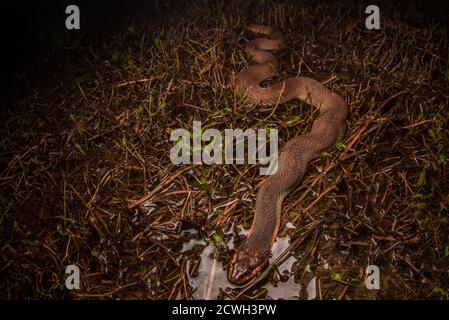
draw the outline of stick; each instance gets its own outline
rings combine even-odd
[[[167,184],[171,182],[177,177],[181,174],[190,169],[192,168],[188,166],[180,170],[172,176],[169,178],[163,181],[152,191],[146,195],[137,200],[133,200],[131,199],[126,201],[130,202],[128,205],[128,209],[132,210],[144,202],[150,199],[157,193]]]

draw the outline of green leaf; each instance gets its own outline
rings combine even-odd
[[[432,291],[432,293],[442,294],[440,295],[445,296],[447,295],[446,289],[445,291],[444,289],[439,287],[435,287]]]
[[[425,196],[424,195],[420,193],[415,193],[417,194],[413,195],[413,198],[419,200],[425,199]]]
[[[90,252],[92,256],[97,257],[98,254],[96,250],[92,249]]]
[[[66,233],[61,225],[62,224],[57,224],[57,228],[56,229],[59,235],[64,236],[66,235]]]
[[[290,211],[289,214],[290,217],[293,218],[297,217],[301,215],[301,212],[297,211]]]
[[[70,222],[70,223],[74,224],[78,223],[72,218],[66,217],[62,215],[61,215],[54,217],[62,220],[66,222]]]
[[[239,224],[240,225],[237,225],[238,230],[239,228],[239,232],[241,232],[245,230],[245,228],[243,224]]]
[[[420,174],[418,178],[418,180],[416,184],[416,186],[421,187],[419,186],[423,186],[426,182],[425,181],[425,171],[423,170]]]
[[[342,281],[342,275],[336,272],[332,271],[331,274],[331,279],[335,281]]]
[[[209,191],[209,188],[206,177],[202,176],[199,180],[200,184],[200,188],[204,190]]]
[[[221,216],[224,214],[224,211],[219,209],[217,210],[216,210],[212,212],[214,215]]]
[[[297,116],[293,116],[290,120],[285,123],[288,125],[292,125],[299,121],[300,120],[300,116],[296,115]]]
[[[69,116],[72,121],[77,122],[77,116],[73,114],[70,114]]]
[[[75,143],[75,147],[78,151],[80,153],[83,155],[85,155],[85,152],[81,145],[77,143]]]
[[[347,147],[344,143],[339,142],[339,143],[336,144],[336,149],[341,152],[345,150]]]
[[[218,233],[214,233],[212,236],[213,241],[216,246],[225,246],[225,243],[223,239]]]
[[[426,208],[427,206],[428,205],[424,202],[420,202],[415,204],[416,208],[417,208],[421,210]]]

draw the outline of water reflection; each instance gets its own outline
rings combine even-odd
[[[198,271],[195,276],[189,277],[189,283],[194,290],[192,297],[194,299],[217,299],[220,295],[220,293],[230,288],[236,289],[228,280],[224,269],[222,263],[212,258],[215,248],[212,244],[206,245],[204,240],[191,239],[183,244],[181,252],[190,251],[195,245],[204,245],[200,257],[200,261]],[[297,260],[294,256],[290,256],[282,262],[277,269],[282,281],[279,281],[275,284],[268,282],[262,287],[266,289],[266,298],[271,299],[298,299],[305,296],[300,294],[303,288],[300,283],[295,282],[294,272],[292,269]],[[289,248],[290,242],[290,238],[288,235],[284,237],[278,237],[273,246],[272,250],[273,254],[270,260],[271,264],[279,258]],[[307,285],[306,289],[307,299],[316,299],[316,277],[313,277]],[[233,247],[233,236],[225,243],[228,248]],[[248,230],[241,230],[241,234],[246,234]]]
[[[210,258],[216,248],[211,245],[207,245],[203,250],[201,254],[201,261],[198,269],[198,273],[196,277],[190,277],[189,282],[195,291],[192,295],[192,299],[203,299],[207,300],[212,299],[217,299],[221,289],[223,290],[231,285],[227,280],[226,273],[222,269],[222,265],[217,260]]]

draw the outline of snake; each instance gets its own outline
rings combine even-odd
[[[294,99],[302,101],[318,109],[319,114],[312,124],[311,130],[306,135],[297,135],[287,141],[279,151],[277,171],[265,179],[257,192],[254,215],[251,227],[246,238],[236,249],[227,266],[227,277],[231,284],[238,285],[244,285],[269,266],[272,246],[277,236],[282,214],[282,205],[285,198],[302,181],[309,162],[339,142],[344,136],[349,108],[343,97],[329,90],[318,81],[307,77],[292,77],[278,82],[270,86],[261,86],[261,82],[272,77],[278,71],[279,61],[273,53],[284,46],[285,38],[283,33],[272,27],[258,24],[251,24],[246,28],[257,37],[247,42],[244,50],[253,63],[235,76],[233,88],[238,96],[245,97],[250,104],[269,107],[278,105]]]

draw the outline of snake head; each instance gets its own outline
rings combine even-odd
[[[227,273],[228,280],[235,285],[244,285],[252,279],[261,271],[268,265],[269,259],[269,255],[262,253],[260,249],[256,248],[252,248],[241,246],[234,255],[228,266]]]

